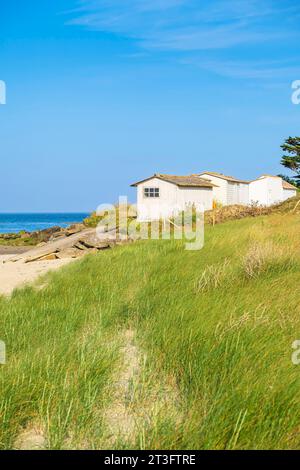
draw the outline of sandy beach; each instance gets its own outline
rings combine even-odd
[[[74,260],[72,259],[60,259],[48,261],[39,261],[28,263],[24,263],[23,261],[11,262],[5,262],[14,255],[17,254],[15,249],[7,250],[6,254],[0,254],[0,295],[10,295],[15,288],[34,283],[38,277],[46,273],[46,272],[56,270]],[[19,254],[22,251],[17,250]],[[11,251],[11,253],[7,252]]]
[[[38,277],[50,271],[56,270],[72,261],[92,252],[94,253],[103,249],[110,248],[114,243],[114,239],[115,235],[110,234],[111,238],[107,239],[108,235],[104,235],[104,239],[100,240],[94,228],[80,228],[73,233],[68,233],[64,232],[56,239],[40,245],[27,247],[21,246],[0,246],[0,295],[10,295],[15,288],[34,283]]]
[[[33,247],[15,246],[10,246],[0,245],[0,256],[3,255],[12,255],[24,253],[30,250]]]

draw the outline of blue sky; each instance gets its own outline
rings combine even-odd
[[[53,211],[84,211],[93,209],[102,202],[115,202],[119,194],[135,199],[135,193],[129,184],[157,172],[177,174],[186,174],[209,170],[220,171],[243,178],[253,178],[262,173],[282,173],[279,163],[281,154],[280,145],[288,135],[299,135],[300,107],[291,103],[291,83],[300,78],[300,1],[242,0],[125,0],[25,0],[1,1],[0,30],[0,79],[7,83],[7,104],[0,107],[0,143],[1,165],[0,212]]]

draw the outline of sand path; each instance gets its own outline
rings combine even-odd
[[[60,259],[48,261],[38,261],[30,263],[24,263],[23,261],[19,261],[12,263],[3,263],[14,255],[10,254],[6,254],[4,255],[0,255],[0,295],[10,295],[14,289],[32,283],[40,276],[46,272],[56,270],[74,260],[74,259]]]

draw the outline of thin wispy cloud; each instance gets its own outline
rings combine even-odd
[[[202,29],[189,28],[176,30],[176,33],[169,31],[149,35],[148,38],[142,41],[142,46],[148,49],[152,49],[180,51],[197,51],[215,49],[226,49],[237,45],[246,44],[255,44],[268,41],[277,40],[282,40],[287,36],[283,33],[279,32],[248,31],[244,22],[239,22],[233,25],[214,27],[209,28],[204,26]]]
[[[224,0],[216,0],[209,3],[197,0],[126,0],[82,0],[78,5],[78,13],[68,22],[71,24],[105,32],[118,34],[135,40],[138,46],[150,50],[176,50],[180,51],[191,50],[220,49],[228,48],[241,44],[249,44],[270,41],[281,41],[291,39],[298,36],[297,23],[293,25],[293,16],[300,12],[300,5],[293,1],[282,2],[267,0],[233,0],[229,2]]]
[[[132,60],[149,55],[165,54],[182,64],[191,64],[221,76],[237,79],[278,80],[300,76],[299,60],[297,46],[300,40],[300,30],[299,25],[300,5],[298,0],[277,1],[273,0],[215,0],[209,1],[187,0],[82,0],[76,3],[76,10],[72,12],[68,25],[111,34],[129,40],[136,49],[126,56]]]
[[[300,68],[299,61],[291,59],[289,60],[267,61],[224,61],[220,60],[216,61],[207,61],[199,60],[196,58],[192,58],[188,59],[184,59],[182,63],[193,65],[209,71],[224,77],[240,79],[268,80],[291,79],[296,76],[300,76]]]

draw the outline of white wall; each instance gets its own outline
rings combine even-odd
[[[240,182],[239,191],[239,201],[238,203],[242,205],[248,205],[249,203],[249,184],[241,183]]]
[[[227,205],[228,195],[227,189],[228,185],[226,180],[213,176],[204,173],[199,176],[202,178],[207,179],[217,186],[213,188],[213,199],[223,205]]]
[[[235,183],[231,182],[227,182],[227,205],[231,205],[238,204],[239,196],[239,186]]]
[[[267,205],[268,203],[268,185],[266,180],[264,179],[260,179],[254,181],[250,183],[249,188],[249,203],[252,204]]]
[[[194,204],[197,205],[203,204],[206,211],[212,208],[213,194],[212,188],[203,188],[179,187],[175,184],[164,181],[158,178],[153,177],[147,181],[140,183],[137,187],[137,204],[138,220],[141,221],[155,220],[166,217],[170,217],[182,210],[188,205]],[[153,187],[160,189],[160,198],[148,198],[144,196],[144,188],[146,188]]]
[[[227,190],[227,204],[229,205],[233,205],[237,204],[242,205],[247,205],[249,200],[249,186],[248,184],[233,182],[229,182],[228,180],[227,185],[228,183]]]
[[[288,189],[283,189],[283,200],[285,200],[295,197],[297,194],[297,190],[295,189],[296,190]]]
[[[211,181],[211,182],[217,186],[213,188],[213,199],[223,205],[229,205],[238,204],[247,205],[249,202],[249,185],[244,183],[240,183],[230,182],[228,180],[207,174],[204,174],[200,176]]]
[[[256,203],[262,205],[269,206],[280,202],[284,200],[283,195],[282,179],[279,177],[262,177],[250,183],[249,188],[249,199],[250,204]]]
[[[161,217],[167,217],[171,213],[174,208],[176,204],[176,192],[177,187],[173,184],[163,181],[158,178],[153,178],[149,180],[142,183],[137,186],[137,206],[138,220],[142,221],[159,219]],[[155,187],[160,189],[160,198],[146,198],[144,195],[144,187]]]
[[[213,200],[217,200],[226,206],[228,202],[238,204],[251,204],[255,203],[268,206],[296,196],[297,190],[285,190],[282,186],[282,179],[278,177],[262,177],[248,185],[241,183],[238,185],[229,185],[227,181],[220,178],[208,175],[203,175],[203,178],[210,179],[212,183],[220,187],[208,188],[203,188],[181,187],[154,177],[147,181],[137,186],[137,200],[138,220],[142,221],[151,220],[155,220],[166,217],[170,217],[179,211],[184,210],[187,205],[196,204],[204,204],[204,210],[208,210],[212,209]],[[144,187],[155,187],[160,189],[160,198],[144,198]],[[230,202],[228,196],[228,186],[234,187],[234,200]]]
[[[182,187],[177,187],[177,199],[178,205],[182,207],[182,210],[187,206],[195,204],[200,206],[203,204],[204,210],[208,210],[212,209],[213,201],[213,188],[199,187],[195,188],[189,187],[186,188]]]

